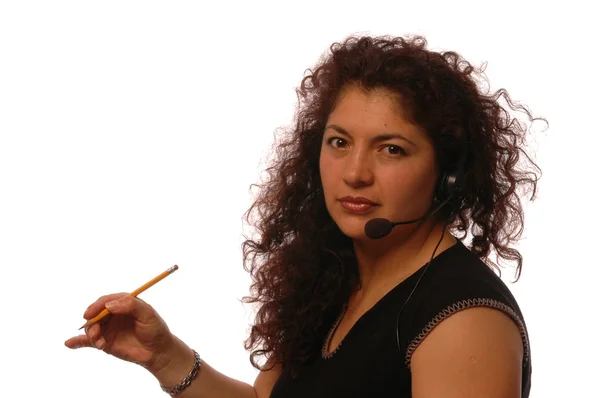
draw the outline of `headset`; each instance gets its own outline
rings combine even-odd
[[[377,218],[369,220],[365,225],[364,229],[366,236],[372,239],[379,239],[388,235],[395,226],[414,223],[429,217],[437,212],[453,199],[459,200],[463,190],[465,173],[466,155],[466,148],[461,154],[455,168],[452,172],[444,172],[438,180],[436,185],[433,203],[429,211],[424,215],[415,219],[405,221],[393,222],[385,218]]]
[[[400,339],[399,327],[401,314],[414,293],[423,277],[426,273],[442,240],[448,224],[453,217],[460,209],[464,191],[465,174],[467,153],[467,149],[465,146],[453,171],[448,172],[444,172],[438,181],[433,205],[431,210],[421,218],[404,222],[392,223],[388,221],[390,225],[384,226],[385,222],[382,221],[378,224],[390,229],[383,236],[387,235],[395,225],[412,223],[428,217],[434,214],[453,199],[455,201],[454,205],[445,221],[441,236],[436,245],[430,259],[426,264],[422,272],[409,295],[398,313],[396,321],[396,336],[397,346],[400,354],[402,354],[402,349]],[[371,232],[378,228],[371,228]],[[367,226],[365,226],[365,232],[367,232]],[[384,219],[374,219],[377,220],[386,220]],[[377,225],[378,221],[373,224]]]

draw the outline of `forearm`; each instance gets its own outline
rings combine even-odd
[[[256,398],[256,394],[254,388],[249,384],[233,379],[222,374],[213,368],[203,360],[200,369],[196,377],[186,389],[176,396],[180,398]],[[170,364],[159,371],[151,372],[162,386],[169,388],[179,384],[189,373],[193,366],[194,362],[194,356],[190,348],[178,339],[177,349],[179,352],[173,357],[178,359],[174,359]]]

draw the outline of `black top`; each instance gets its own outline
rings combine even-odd
[[[362,316],[349,331],[336,351],[325,360],[320,354],[295,380],[288,376],[285,369],[272,390],[271,398],[369,397],[374,398],[392,397],[396,398],[411,397],[410,357],[419,344],[439,322],[456,312],[470,307],[489,307],[502,311],[513,319],[520,329],[524,345],[524,355],[522,371],[522,398],[528,398],[530,389],[531,364],[528,334],[520,308],[508,288],[496,273],[460,242],[440,253],[433,261],[401,315],[399,332],[402,352],[398,351],[396,340],[396,321],[398,313],[425,267],[420,269],[395,287]],[[328,336],[323,336],[324,343]]]

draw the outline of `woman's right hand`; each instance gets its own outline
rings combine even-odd
[[[168,365],[170,360],[170,352],[173,352],[178,339],[173,336],[165,322],[151,306],[140,299],[132,296],[127,293],[118,293],[101,297],[97,301],[90,305],[84,314],[86,321],[92,318],[106,308],[112,313],[95,324],[85,328],[85,334],[73,337],[64,342],[66,346],[73,349],[85,347],[95,347],[120,359],[138,364],[155,373]]]

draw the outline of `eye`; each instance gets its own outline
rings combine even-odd
[[[386,148],[388,152],[388,154],[393,155],[405,155],[407,154],[405,150],[401,147],[397,145],[387,145]]]
[[[341,138],[337,137],[333,137],[328,140],[328,145],[332,146],[334,148],[340,149],[344,148],[347,144],[345,140]]]

